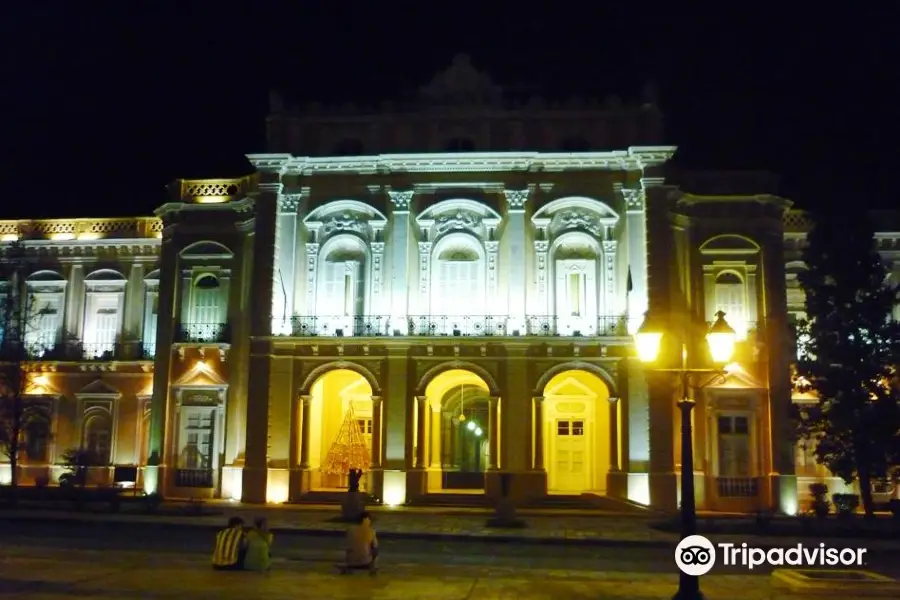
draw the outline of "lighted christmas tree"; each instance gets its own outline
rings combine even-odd
[[[369,446],[360,431],[351,406],[346,413],[338,435],[332,444],[326,456],[321,469],[324,474],[346,476],[352,468],[367,471],[371,463]]]

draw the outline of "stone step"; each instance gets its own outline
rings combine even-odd
[[[437,493],[424,495],[409,504],[413,506],[457,507],[490,507],[492,504],[489,498],[482,494],[465,494],[443,493]]]

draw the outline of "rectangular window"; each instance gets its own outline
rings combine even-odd
[[[34,292],[31,300],[28,318],[25,324],[25,339],[29,352],[36,356],[40,356],[54,348],[59,341],[62,322],[63,293],[54,292],[50,293]]]
[[[121,293],[88,293],[88,311],[85,321],[84,334],[85,354],[91,357],[100,357],[107,353],[112,353],[119,333],[120,317],[120,303]]]
[[[205,407],[182,407],[181,449],[179,455],[179,468],[200,470],[213,468],[214,464],[213,447],[214,437],[214,409]]]
[[[719,477],[751,477],[753,468],[751,457],[750,432],[750,424],[748,416],[719,416],[717,420],[718,432],[718,441]]]
[[[145,297],[144,323],[143,344],[144,354],[146,358],[152,358],[155,356],[158,316],[158,291],[154,289],[152,290],[147,290]]]
[[[584,273],[570,273],[568,276],[568,306],[570,316],[581,316],[584,309],[583,295],[584,293]]]
[[[570,424],[568,420],[557,420],[557,436],[570,436]]]
[[[578,420],[574,420],[576,421],[572,421],[572,436],[584,436],[584,421]]]

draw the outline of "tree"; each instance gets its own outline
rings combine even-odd
[[[18,467],[22,452],[29,440],[38,438],[49,439],[52,417],[47,407],[30,399],[27,392],[31,391],[28,334],[34,328],[42,313],[42,308],[25,291],[24,282],[25,266],[25,252],[21,243],[14,243],[0,250],[0,452],[8,459],[11,470],[10,488],[11,492],[10,500],[15,504],[18,490]]]
[[[858,479],[864,510],[868,518],[874,515],[871,484],[874,479],[886,476],[898,443],[900,427],[900,406],[897,387],[892,384],[898,351],[897,323],[891,320],[891,312],[898,298],[898,289],[887,282],[887,272],[877,251],[873,230],[865,218],[842,217],[838,218],[819,216],[809,236],[804,255],[807,270],[799,274],[798,279],[806,295],[806,320],[798,326],[800,353],[797,371],[818,397],[817,406],[801,413],[800,434],[815,443],[816,460],[849,484]]]

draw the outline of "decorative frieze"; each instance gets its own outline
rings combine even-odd
[[[536,275],[538,290],[538,300],[541,314],[545,314],[547,307],[547,261],[549,246],[549,242],[545,241],[534,241],[535,255]]]
[[[306,243],[307,270],[307,303],[309,314],[316,314],[315,308],[317,273],[318,256],[320,244],[316,243]]]
[[[493,313],[495,307],[492,305],[497,302],[498,293],[498,276],[497,271],[499,242],[495,241],[486,241],[485,245],[487,261],[487,291],[488,305]]]
[[[589,213],[582,211],[568,210],[561,213],[554,217],[551,228],[554,235],[557,235],[565,231],[574,230],[579,230],[588,232],[598,237],[603,237],[603,229],[602,225],[597,217]]]
[[[420,293],[425,305],[429,296],[430,274],[431,254],[432,246],[432,242],[418,242],[419,252],[419,267]]]
[[[372,261],[372,302],[375,307],[381,307],[382,280],[383,264],[383,258],[385,246],[384,242],[372,242],[370,246]]]
[[[368,223],[359,216],[353,213],[346,212],[339,215],[336,215],[325,221],[322,230],[326,237],[338,232],[355,232],[367,237],[368,229]]]
[[[605,313],[609,315],[615,314],[616,294],[616,287],[615,270],[617,242],[608,240],[602,242],[604,271]]]

